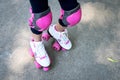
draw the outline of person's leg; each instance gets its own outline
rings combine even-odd
[[[30,0],[30,3],[32,8],[30,10],[31,14],[31,18],[29,20],[29,24],[31,29],[32,35],[33,40],[30,41],[30,45],[33,53],[34,53],[36,61],[41,65],[44,67],[48,67],[50,64],[50,60],[48,55],[46,51],[43,43],[42,42],[42,37],[41,39],[42,33],[44,30],[48,30],[47,29],[51,23],[52,19],[52,14],[48,5],[48,0]]]
[[[30,0],[30,3],[32,8],[30,9],[32,9],[31,12],[32,13],[34,13],[32,15],[34,15],[35,12],[37,15],[37,13],[41,13],[45,11],[49,8],[48,5],[48,0]],[[32,34],[32,36],[36,42],[43,40],[41,39],[42,31],[39,31],[33,28],[31,28]],[[34,16],[31,17],[33,18]],[[33,22],[32,21],[32,23],[33,23]]]
[[[61,10],[60,17],[57,24],[52,27],[49,28],[49,32],[58,42],[62,47],[68,50],[71,49],[72,45],[72,44],[67,35],[66,36],[67,32],[67,28],[66,30],[67,27],[71,27],[75,25],[80,21],[81,17],[81,13],[80,4],[76,1],[78,0],[59,0],[60,6],[61,6]]]

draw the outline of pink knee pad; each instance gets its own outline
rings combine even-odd
[[[80,6],[79,4],[77,7],[69,11],[67,11],[61,10],[60,17],[60,19],[64,25],[71,27],[77,24],[77,22],[78,24],[81,19],[82,13]]]
[[[33,28],[38,31],[43,31],[47,29],[51,23],[52,21],[52,14],[50,10],[50,8],[45,11],[41,13],[32,13],[32,9],[30,9],[31,14],[31,18],[29,20],[29,24],[31,28]]]

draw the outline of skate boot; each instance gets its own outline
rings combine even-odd
[[[51,61],[50,63],[50,59],[48,55],[42,42],[43,41],[39,42],[34,42],[33,38],[30,42],[30,48],[31,46],[30,50],[30,54],[33,58],[34,56],[35,61],[34,61],[36,68],[39,68],[37,69],[42,68],[43,68],[44,71],[47,71],[51,68],[49,68]]]
[[[72,45],[71,41],[69,40],[68,35],[67,29],[66,28],[63,32],[59,32],[55,29],[55,25],[51,25],[48,30],[48,33],[56,40],[54,44],[53,43],[53,48],[55,48],[57,50],[61,49],[59,48],[62,47],[62,50],[67,50],[71,49]]]

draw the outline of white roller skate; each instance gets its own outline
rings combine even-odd
[[[48,30],[48,33],[43,34],[42,38],[43,36],[43,40],[44,39],[48,41],[51,35],[55,40],[56,40],[53,45],[53,48],[58,51],[62,48],[62,50],[67,50],[71,49],[72,45],[70,39],[69,41],[68,34],[67,29],[66,29],[62,32],[60,32],[56,31],[55,26],[56,25],[51,25]]]
[[[43,43],[41,42],[43,41],[39,42],[34,42],[33,38],[30,42],[30,48],[31,46],[30,51],[30,55],[35,58],[35,61],[34,61],[36,68],[43,68],[44,71],[48,71],[49,70],[50,62],[51,64],[50,59],[46,51]]]

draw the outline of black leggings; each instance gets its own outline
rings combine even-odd
[[[40,13],[48,9],[48,0],[30,0],[30,3],[32,8],[32,12],[35,13]],[[68,11],[75,8],[78,4],[77,0],[58,0],[60,5],[62,9]],[[36,30],[32,28],[31,27],[31,31],[35,34],[41,34],[42,32]]]

